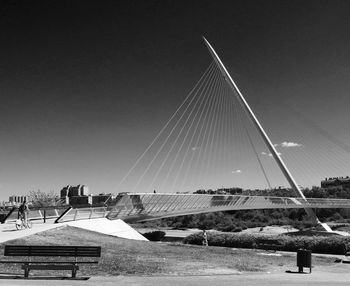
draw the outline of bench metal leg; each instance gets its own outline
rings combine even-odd
[[[24,271],[24,277],[27,278],[29,277],[29,271],[32,270],[71,270],[72,272],[72,278],[76,278],[79,267],[78,263],[64,262],[66,263],[61,264],[57,264],[48,262],[47,265],[44,261],[44,263],[39,262],[35,263],[36,262],[32,262],[28,263],[25,263],[21,266]]]

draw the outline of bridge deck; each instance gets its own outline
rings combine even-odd
[[[305,200],[303,198],[287,197],[254,196],[234,195],[212,195],[190,194],[164,194],[142,193],[126,193],[118,196],[116,205],[113,210],[108,213],[107,217],[110,219],[123,219],[127,221],[134,220],[138,221],[156,219],[181,215],[185,215],[210,212],[234,210],[261,209],[296,208],[350,208],[350,199],[329,199],[309,198]]]

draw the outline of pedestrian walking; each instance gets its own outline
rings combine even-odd
[[[208,246],[208,243],[207,234],[206,230],[203,230],[202,236],[203,234],[203,239],[202,243],[204,246]]]

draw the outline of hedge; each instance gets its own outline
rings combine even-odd
[[[350,237],[338,236],[292,236],[282,235],[274,236],[270,236],[255,234],[220,233],[208,232],[207,237],[209,246],[215,246],[237,248],[246,248],[287,251],[296,251],[301,248],[305,248],[310,250],[314,253],[335,254],[344,254],[345,250],[345,245],[350,244]],[[187,237],[182,241],[186,244],[191,244],[202,245],[203,238],[201,233],[196,233]]]

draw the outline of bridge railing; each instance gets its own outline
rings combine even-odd
[[[106,217],[108,211],[107,207],[89,207],[85,208],[71,208],[69,209],[59,217],[55,220],[55,223],[59,223],[72,221],[81,220],[91,219],[100,218]]]
[[[138,217],[141,219],[146,219],[154,217],[163,217],[175,215],[183,215],[203,212],[232,210],[282,208],[350,208],[350,200],[342,199],[328,199],[310,198],[306,200],[302,198],[290,197],[251,196],[235,195],[223,195],[179,194],[160,194],[140,193],[136,194],[129,193],[118,196],[115,208],[106,216],[112,220],[118,218],[126,219],[134,217]]]
[[[41,220],[45,222],[47,218],[48,219],[52,219],[57,218],[68,208],[66,207],[59,207],[55,208],[47,208],[35,209],[31,209],[28,216],[29,219],[34,221],[37,220]],[[11,223],[18,219],[18,209],[17,207],[13,207],[8,213],[1,223]]]

